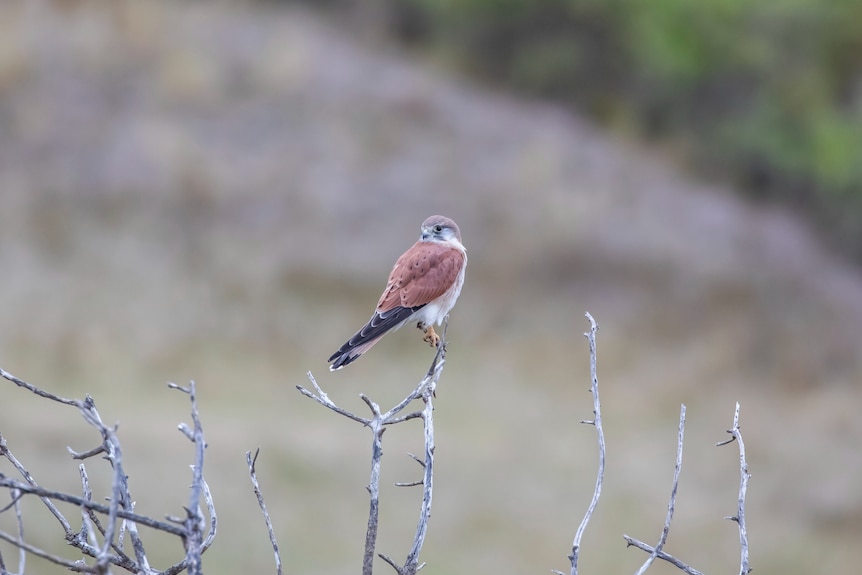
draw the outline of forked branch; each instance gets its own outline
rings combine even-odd
[[[622,535],[629,546],[634,546],[649,553],[649,557],[639,569],[635,575],[643,575],[657,558],[667,561],[690,575],[702,575],[700,572],[663,550],[668,536],[675,508],[675,503],[679,482],[679,477],[681,469],[684,440],[685,418],[686,408],[683,404],[681,407],[678,431],[677,453],[670,498],[664,525],[658,543],[653,547],[627,535]]]
[[[444,324],[436,354],[425,376],[405,398],[386,412],[382,412],[379,405],[363,394],[359,396],[372,413],[370,418],[362,417],[336,405],[319,386],[311,373],[307,374],[315,391],[297,385],[297,389],[303,394],[338,414],[369,427],[372,433],[371,470],[368,488],[370,499],[362,574],[368,575],[372,574],[379,521],[379,491],[382,450],[382,436],[387,426],[418,418],[423,419],[424,439],[424,460],[417,459],[423,468],[423,480],[411,484],[423,486],[423,498],[413,544],[402,566],[387,556],[379,553],[380,558],[392,567],[400,575],[413,575],[425,565],[419,563],[419,556],[425,539],[431,509],[433,490],[433,465],[434,451],[433,402],[435,391],[445,363],[447,318]],[[402,415],[402,411],[412,402],[420,399],[424,402],[424,408],[420,411],[412,412]]]

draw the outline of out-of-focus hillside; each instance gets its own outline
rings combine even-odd
[[[592,492],[596,462],[593,430],[576,423],[590,415],[584,309],[600,322],[599,358],[608,451],[606,489],[581,553],[585,572],[632,572],[645,557],[623,547],[622,532],[651,542],[659,534],[672,474],[679,403],[688,405],[687,443],[676,517],[667,549],[706,572],[733,571],[739,558],[736,526],[721,519],[735,510],[738,475],[736,448],[715,449],[739,400],[752,474],[747,508],[753,567],[765,573],[837,572],[858,564],[862,522],[861,386],[862,277],[819,247],[803,224],[786,213],[746,205],[729,194],[678,176],[647,150],[609,138],[576,116],[549,105],[520,101],[430,72],[388,46],[369,46],[311,13],[287,7],[215,4],[31,2],[0,5],[0,365],[14,374],[64,395],[93,394],[105,419],[119,421],[136,509],[153,515],[176,514],[185,501],[191,452],[174,429],[187,407],[163,382],[197,380],[208,447],[206,465],[221,521],[217,543],[205,557],[208,573],[272,572],[269,544],[246,474],[244,451],[262,445],[261,478],[289,572],[355,573],[364,540],[369,441],[366,434],[296,393],[309,368],[336,402],[361,411],[360,390],[385,405],[401,398],[426,370],[432,354],[411,328],[389,337],[354,366],[331,375],[324,360],[368,317],[393,261],[417,237],[419,222],[432,213],[448,214],[460,224],[470,257],[466,287],[450,321],[450,353],[438,394],[435,508],[423,557],[431,572],[515,573],[564,567],[572,536]],[[63,448],[89,449],[96,440],[76,415],[45,404],[8,385],[0,386],[0,432],[40,481],[75,490],[77,471]],[[397,557],[411,538],[419,494],[384,486],[380,551]],[[411,480],[417,471],[403,452],[417,450],[419,437],[396,427],[385,436],[384,482]],[[30,531],[43,548],[60,538],[44,527]],[[33,572],[53,572],[33,561]]]
[[[372,3],[353,0],[327,0],[339,12],[357,13],[361,28],[371,23],[457,67],[502,87],[570,105],[611,128],[644,137],[667,150],[678,163],[704,176],[739,183],[742,194],[792,207],[816,225],[833,246],[861,262],[862,228],[862,91],[859,84],[862,77],[862,4],[856,0],[795,0],[791,2],[707,0],[692,2],[685,0],[510,0],[504,3],[481,0],[378,0]]]

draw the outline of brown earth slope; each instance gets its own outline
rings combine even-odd
[[[257,6],[29,2],[0,5],[0,366],[63,395],[94,394],[106,420],[118,420],[139,511],[154,515],[177,514],[185,499],[191,453],[173,427],[186,416],[185,403],[163,387],[166,380],[197,380],[209,445],[207,467],[222,522],[217,543],[207,556],[207,573],[273,572],[271,552],[245,473],[244,451],[262,445],[261,476],[290,572],[355,573],[361,554],[366,509],[368,435],[295,393],[309,368],[336,401],[361,411],[360,390],[384,404],[399,400],[426,370],[431,354],[412,328],[389,337],[350,369],[330,375],[324,359],[368,317],[390,266],[432,212],[450,215],[461,225],[470,260],[464,292],[452,315],[449,360],[438,392],[436,505],[423,557],[429,573],[520,573],[564,569],[574,531],[592,492],[596,460],[593,430],[576,423],[590,416],[584,310],[597,317],[608,458],[604,496],[585,539],[581,565],[586,572],[633,572],[646,556],[623,545],[622,532],[652,542],[659,536],[672,473],[679,404],[689,406],[685,465],[668,550],[706,572],[733,572],[739,559],[736,527],[722,518],[734,512],[738,476],[736,447],[717,448],[739,400],[753,478],[748,503],[752,564],[761,573],[838,572],[859,564],[862,529],[862,432],[859,346],[862,341],[862,276],[825,253],[800,221],[782,212],[743,204],[730,191],[688,181],[647,151],[609,137],[561,109],[488,92],[423,66],[390,48],[363,44],[318,17],[295,9]],[[0,430],[12,449],[46,482],[75,491],[77,473],[63,447],[85,449],[95,440],[77,416],[0,385]],[[418,450],[416,427],[387,433],[380,551],[398,557],[410,542],[419,495],[387,486],[417,475],[405,452]],[[48,527],[31,531],[40,547],[62,546]],[[179,552],[165,544],[154,553],[164,563]]]

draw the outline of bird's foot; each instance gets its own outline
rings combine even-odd
[[[433,326],[429,326],[423,329],[425,335],[422,340],[426,342],[432,347],[438,347],[440,340],[440,336],[434,331]]]

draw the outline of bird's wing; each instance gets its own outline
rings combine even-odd
[[[465,256],[461,251],[453,247],[420,241],[415,244],[396,261],[384,291],[377,305],[377,312],[382,313],[401,308],[416,310],[443,295],[455,282],[465,263]]]

